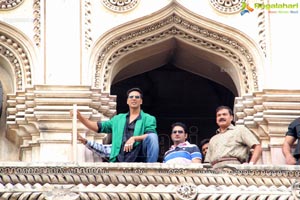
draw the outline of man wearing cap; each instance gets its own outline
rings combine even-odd
[[[159,150],[158,138],[156,130],[156,118],[153,116],[142,111],[141,107],[143,100],[143,94],[141,89],[137,88],[132,88],[127,91],[127,102],[130,112],[118,114],[108,121],[102,121],[95,122],[83,117],[79,111],[77,113],[78,120],[91,130],[100,133],[112,133],[112,139],[111,150],[110,146],[106,146],[95,142],[88,141],[79,135],[78,139],[89,148],[105,156],[109,156],[109,162],[157,162]]]

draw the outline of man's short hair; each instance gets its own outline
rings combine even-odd
[[[201,139],[200,146],[200,150],[201,150],[203,145],[209,143],[210,139],[206,138],[202,140]]]
[[[131,92],[136,91],[140,93],[141,98],[143,98],[143,93],[141,89],[136,87],[134,88],[132,88],[128,90],[126,94],[127,94],[127,98]]]
[[[184,123],[180,122],[176,122],[171,125],[172,131],[175,126],[179,126],[183,128],[185,133],[188,133],[187,127]]]
[[[227,109],[228,110],[230,115],[233,116],[233,112],[231,108],[227,106],[222,105],[222,106],[217,107],[216,112],[216,113],[223,109]]]

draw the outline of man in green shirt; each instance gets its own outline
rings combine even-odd
[[[142,111],[141,107],[143,100],[143,94],[140,88],[132,88],[127,91],[127,102],[129,109],[129,113],[120,113],[108,121],[102,121],[95,122],[83,117],[79,111],[77,113],[77,119],[89,129],[99,133],[112,133],[112,140],[111,149],[107,146],[89,141],[79,135],[78,139],[89,148],[95,151],[101,152],[105,155],[109,154],[109,162],[157,162],[159,150],[158,138],[156,130],[156,118],[153,116]]]

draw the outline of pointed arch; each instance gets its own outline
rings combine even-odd
[[[175,1],[171,3],[163,9],[151,15],[130,22],[115,28],[108,32],[95,43],[94,50],[91,55],[91,67],[94,69],[93,86],[109,92],[111,83],[116,75],[120,71],[127,65],[144,59],[134,55],[143,50],[149,56],[155,55],[159,50],[166,46],[161,44],[175,40],[197,49],[203,53],[203,57],[218,66],[231,77],[240,95],[252,92],[259,90],[259,80],[258,74],[263,77],[262,63],[263,54],[258,46],[244,34],[234,28],[224,25],[203,17],[191,12]],[[125,58],[129,54],[133,55]],[[122,59],[122,65],[119,63]]]
[[[32,86],[32,73],[33,63],[36,63],[36,56],[33,43],[31,42],[29,38],[15,28],[3,22],[0,22],[0,58],[2,67],[5,67],[14,80],[14,91],[20,90],[24,90],[28,86]]]

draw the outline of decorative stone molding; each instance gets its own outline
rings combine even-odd
[[[140,0],[101,0],[102,4],[108,9],[115,12],[126,12],[134,9],[138,4]]]
[[[188,199],[250,199],[283,199],[292,200],[294,196],[300,189],[296,186],[300,183],[298,179],[300,172],[300,168],[295,166],[262,166],[258,165],[252,166],[234,165],[230,165],[226,168],[215,170],[208,168],[210,165],[194,164],[188,165],[155,163],[57,163],[1,163],[0,172],[0,198],[11,199],[42,199],[53,198],[62,199],[66,198],[75,199],[155,199],[179,199],[183,200]]]
[[[85,49],[88,50],[90,48],[93,41],[91,34],[91,9],[92,11],[91,6],[92,8],[91,1],[89,0],[85,0],[84,5],[84,14],[85,12],[84,19],[84,26],[85,42]]]
[[[24,92],[18,92],[14,95],[8,95],[7,99],[7,128],[8,126],[6,137],[18,146],[20,146],[21,160],[25,161],[40,160],[40,154],[34,154],[33,149],[40,148],[41,143],[44,145],[54,143],[66,143],[71,140],[66,136],[62,136],[58,139],[53,139],[52,133],[59,133],[62,135],[66,134],[67,135],[72,132],[72,121],[70,114],[73,104],[77,104],[78,109],[80,110],[85,117],[89,117],[94,120],[106,120],[113,116],[116,112],[116,97],[103,92],[101,90],[91,89],[89,87],[79,86],[41,86],[37,85],[32,88],[26,88]],[[78,132],[83,133],[87,131],[85,127],[78,125]],[[96,136],[92,133],[87,132],[89,139],[95,139]]]
[[[3,10],[8,10],[13,9],[17,7],[22,3],[23,3],[23,0],[2,0],[0,3],[0,11]]]
[[[244,0],[210,0],[211,5],[218,11],[222,13],[229,14],[235,13],[241,11],[242,6],[242,2],[244,2]]]
[[[169,6],[173,9],[171,11],[166,8],[166,16],[162,17],[160,15],[160,20],[147,26],[140,28],[137,27],[128,29],[128,25],[124,25],[124,31],[119,31],[123,27],[117,29],[115,34],[109,34],[109,38],[104,37],[105,44],[100,45],[101,41],[99,43],[98,58],[95,64],[95,68],[94,87],[103,89],[105,91],[109,90],[110,84],[110,76],[114,65],[120,58],[129,53],[161,41],[168,38],[174,38],[183,40],[191,45],[196,46],[207,51],[212,51],[219,55],[223,56],[238,67],[240,79],[240,84],[242,88],[242,93],[247,93],[258,90],[258,76],[256,66],[257,65],[252,54],[252,49],[233,38],[229,35],[224,35],[224,33],[218,32],[214,29],[206,28],[210,26],[213,27],[213,24],[209,25],[211,22],[206,21],[199,16],[192,16],[185,8],[181,8],[176,2]],[[145,23],[141,19],[137,24],[146,24],[147,19],[145,19]],[[154,16],[150,16],[150,18],[157,18],[157,14]],[[128,31],[120,36],[119,32],[124,32]],[[192,20],[192,18],[197,18],[197,22]],[[111,37],[111,35],[115,35],[115,37]],[[201,25],[206,24],[206,26]]]
[[[265,12],[267,12],[263,9],[259,9],[261,10],[258,10],[258,30],[259,40],[259,44],[265,55],[266,56],[267,56],[266,47],[267,46],[266,41],[266,21],[265,23],[266,19],[266,15]],[[259,4],[260,3],[264,4],[264,0],[260,0]]]
[[[234,108],[235,112],[236,124],[244,125],[254,132],[260,139],[263,147],[267,155],[264,157],[269,157],[271,160],[264,160],[263,163],[283,164],[285,161],[281,150],[284,137],[288,129],[288,126],[291,121],[300,116],[299,105],[300,107],[300,91],[296,90],[264,90],[261,92],[255,92],[255,93],[236,98],[236,100]]]
[[[34,34],[33,38],[37,47],[40,47],[41,37],[41,13],[40,15],[41,9],[40,4],[40,0],[34,0],[33,7],[33,16],[34,18],[33,23],[34,27],[33,32],[34,30]]]
[[[18,90],[22,90],[24,86],[24,84],[27,85],[31,85],[32,81],[31,74],[31,64],[28,57],[27,53],[24,48],[17,40],[0,30],[0,56],[1,56],[5,57],[12,67],[12,71],[13,71],[15,75],[15,79],[16,89]]]

